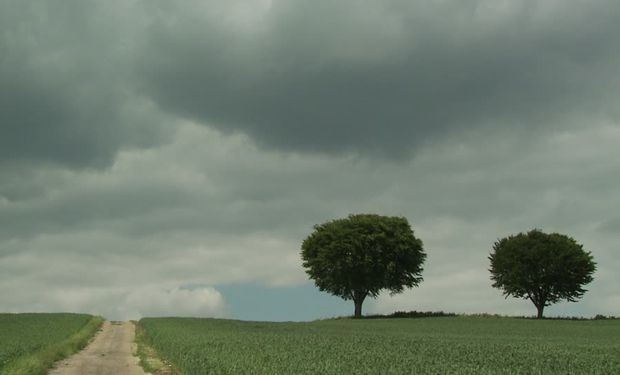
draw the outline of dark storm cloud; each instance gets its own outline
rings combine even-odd
[[[518,126],[529,130],[568,125],[583,125],[584,118],[616,118],[620,69],[620,48],[615,36],[620,34],[620,3],[612,1],[585,2],[477,1],[412,2],[408,1],[361,2],[357,1],[286,1],[259,2],[242,13],[238,1],[225,6],[201,2],[165,3],[151,8],[151,22],[140,66],[142,90],[166,110],[229,131],[244,131],[263,145],[284,149],[334,152],[359,151],[396,156],[409,153],[412,147],[432,141],[443,134],[477,126]]]
[[[80,1],[3,1],[0,6],[0,172],[6,173],[7,164],[19,163],[34,164],[39,163],[65,165],[73,167],[108,166],[118,150],[126,146],[147,146],[157,143],[162,136],[157,115],[144,110],[149,104],[133,96],[127,84],[127,75],[130,71],[132,32],[122,23],[127,21],[122,3],[108,2],[104,3]],[[129,19],[135,23],[135,15]]]
[[[53,163],[72,167],[109,166],[121,148],[150,146],[161,142],[165,115],[186,117],[227,132],[242,131],[264,146],[287,150],[330,152],[356,152],[394,156],[408,155],[413,148],[465,128],[511,126],[532,129],[584,124],[587,119],[617,118],[620,52],[614,37],[620,33],[620,5],[614,1],[574,2],[443,1],[439,2],[381,1],[286,1],[243,2],[187,1],[132,2],[45,1],[4,1],[0,6],[0,169],[8,163]]]

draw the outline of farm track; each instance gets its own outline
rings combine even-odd
[[[133,355],[133,351],[135,328],[131,322],[112,322],[106,321],[91,343],[82,351],[68,358],[57,363],[54,369],[52,369],[47,375],[147,375],[139,365],[139,359]]]

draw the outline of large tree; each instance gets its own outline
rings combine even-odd
[[[390,217],[371,214],[358,214],[316,225],[313,232],[303,241],[301,255],[307,273],[321,291],[326,291],[347,300],[353,300],[355,307],[355,317],[362,317],[362,304],[367,296],[376,297],[383,290],[388,290],[391,294],[400,293],[407,287],[417,286],[422,280],[422,265],[426,257],[421,239],[416,238],[406,218],[402,217]]]
[[[537,228],[526,233],[521,233],[497,240],[493,247],[493,251],[489,257],[491,265],[490,269],[493,286],[502,290],[504,295],[530,300],[537,307],[537,318],[542,318],[545,307],[563,300],[576,302],[587,290],[582,287],[591,282],[596,265],[590,252],[586,252],[573,238],[557,233],[546,234]]]

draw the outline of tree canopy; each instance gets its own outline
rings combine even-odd
[[[530,300],[537,307],[537,317],[542,318],[545,307],[563,300],[573,302],[582,297],[587,290],[582,287],[593,280],[592,275],[596,269],[596,265],[590,252],[586,252],[573,238],[557,233],[546,234],[536,228],[527,233],[521,233],[497,240],[493,247],[493,251],[489,257],[491,278],[494,282],[492,286],[501,289],[506,297],[511,296]]]
[[[421,239],[416,238],[406,218],[382,216],[374,214],[357,214],[315,225],[312,233],[303,241],[301,255],[307,273],[321,291],[325,291],[347,300],[353,300],[355,305],[355,317],[361,317],[363,299],[369,296],[376,297],[383,290],[388,290],[391,294],[400,293],[407,287],[417,286],[423,279],[421,275],[423,270],[422,266],[426,257]]]

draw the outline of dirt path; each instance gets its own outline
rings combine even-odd
[[[69,358],[57,363],[55,368],[50,371],[47,375],[147,375],[139,365],[139,359],[132,354],[135,326],[130,322],[117,322],[113,323],[105,321],[101,331],[97,333],[96,337],[85,349]]]

